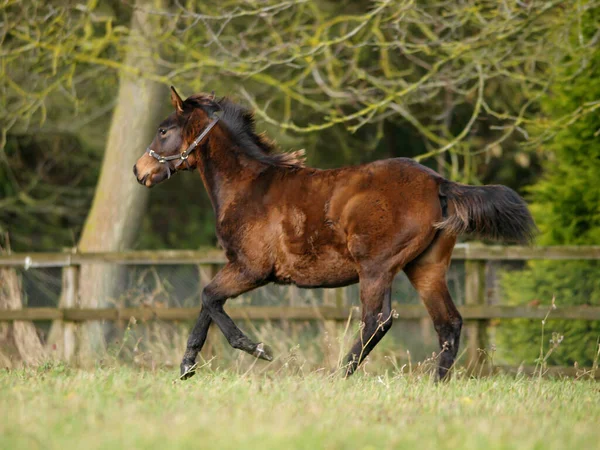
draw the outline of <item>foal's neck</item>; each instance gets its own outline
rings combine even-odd
[[[249,191],[252,183],[258,176],[268,168],[267,164],[252,158],[242,151],[238,143],[231,138],[228,133],[217,126],[212,130],[207,144],[208,148],[201,152],[197,167],[211,201],[218,222],[222,220],[228,205],[241,195]]]

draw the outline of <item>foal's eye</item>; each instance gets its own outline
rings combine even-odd
[[[163,137],[166,134],[167,130],[163,128],[161,128],[160,130],[159,128],[159,132]]]

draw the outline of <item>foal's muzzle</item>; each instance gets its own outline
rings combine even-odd
[[[142,185],[145,185],[145,181],[146,181],[149,175],[148,173],[141,178],[140,179],[138,175],[137,164],[134,164],[133,169],[134,176],[135,176],[138,183]]]
[[[160,167],[158,171],[154,168],[147,170],[149,168],[144,168],[138,171],[137,162],[133,168],[133,172],[135,176],[138,183],[146,187],[150,188],[159,183],[167,179],[167,172],[164,167]]]

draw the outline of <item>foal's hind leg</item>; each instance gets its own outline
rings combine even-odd
[[[227,264],[204,289],[202,293],[202,310],[188,340],[187,348],[181,366],[181,374],[185,379],[193,374],[193,366],[198,353],[204,344],[211,320],[217,324],[226,337],[229,343],[234,347],[245,351],[261,359],[272,360],[270,350],[263,345],[254,343],[244,335],[225,312],[223,306],[227,299],[240,295],[264,284],[259,277],[252,277],[247,272],[232,264]]]
[[[365,277],[360,279],[360,291],[362,306],[362,328],[360,331],[360,336],[346,357],[346,376],[351,375],[392,326],[393,318],[391,308],[391,283],[394,275],[381,276],[376,278]]]
[[[449,236],[442,232],[422,255],[405,267],[405,271],[414,287],[418,292],[432,319],[438,336],[441,350],[438,370],[440,379],[444,379],[454,363],[459,348],[462,323],[462,319],[449,293],[446,281],[446,273],[450,262],[450,258],[455,242],[455,237]]]

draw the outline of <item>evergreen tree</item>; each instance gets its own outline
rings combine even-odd
[[[546,145],[550,155],[545,164],[545,174],[530,190],[531,208],[540,230],[538,245],[600,245],[600,115],[596,108],[600,99],[600,46],[593,43],[600,17],[600,9],[589,11],[578,39],[588,39],[596,48],[590,59],[571,55],[558,70],[561,80],[542,104],[542,112],[545,118],[555,122],[559,130]],[[557,305],[600,305],[600,263],[596,261],[531,261],[523,272],[505,274],[503,282],[506,296],[511,304],[550,303],[555,296]],[[569,321],[553,320],[551,314],[546,326],[545,340],[554,332],[564,336],[564,340],[549,358],[549,364],[570,364],[591,365],[596,354],[600,330],[600,323],[596,321]],[[501,324],[498,335],[500,346],[508,360],[532,362],[539,354],[541,330],[540,321],[520,320]],[[577,121],[563,125],[561,120],[572,108],[581,108],[581,116]],[[548,340],[544,344],[548,349]]]

